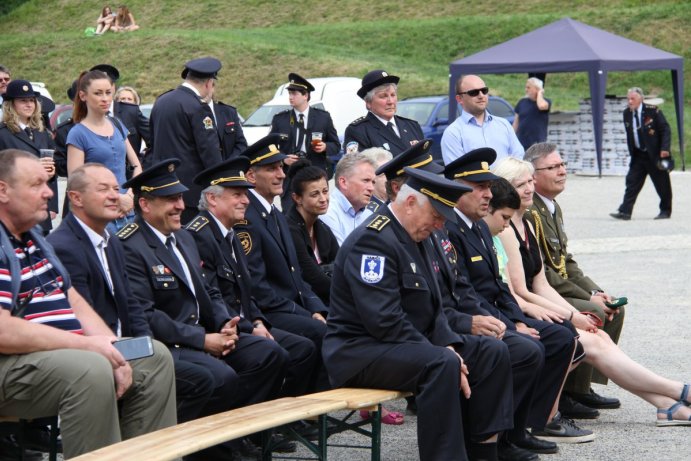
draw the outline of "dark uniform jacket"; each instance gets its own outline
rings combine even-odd
[[[117,234],[124,246],[126,258],[126,269],[130,278],[132,293],[142,305],[155,338],[169,346],[183,346],[194,349],[203,350],[206,333],[217,333],[231,317],[218,290],[209,286],[201,275],[199,268],[201,260],[192,237],[185,231],[176,231],[177,247],[184,257],[189,270],[194,288],[194,293],[188,284],[185,274],[176,268],[178,264],[174,256],[143,220],[138,215],[135,222],[126,226]]]
[[[148,166],[168,158],[179,158],[182,164],[176,169],[176,173],[181,182],[190,189],[182,195],[187,208],[196,208],[202,188],[193,182],[193,178],[201,171],[219,163],[223,159],[214,117],[208,104],[204,103],[191,89],[181,85],[177,88],[159,96],[153,107],[150,121],[153,149],[145,158]]]
[[[67,177],[67,148],[66,141],[68,133],[74,125],[73,119],[69,118],[57,126],[55,130],[54,141],[56,145],[56,150],[54,158],[56,169],[56,174],[62,177]]]
[[[111,290],[103,268],[89,237],[73,215],[69,214],[47,238],[54,248],[57,255],[70,274],[73,286],[101,317],[114,333],[117,332],[117,322],[120,321],[122,336],[153,336],[141,305],[132,294],[128,273],[125,269],[124,251],[118,237],[110,236],[105,250],[113,289]]]
[[[568,238],[564,230],[562,210],[555,200],[555,217],[552,216],[541,197],[536,192],[533,196],[533,205],[526,211],[525,218],[533,225],[543,257],[545,274],[548,282],[561,296],[580,299],[590,300],[592,290],[600,290],[599,286],[582,272],[577,263],[567,249]]]
[[[217,129],[224,160],[239,155],[247,148],[247,142],[244,135],[240,119],[237,111],[235,107],[219,102],[214,103],[214,112],[216,117]]]
[[[387,207],[382,212],[356,229],[345,241],[336,259],[331,295],[331,307],[323,349],[323,356],[332,384],[342,385],[377,358],[379,349],[388,351],[392,344],[409,343],[431,344],[441,346],[465,344],[463,338],[452,331],[443,312],[441,294],[434,275],[431,259],[425,258],[419,250],[419,245],[424,245],[427,256],[432,255],[433,250],[428,239],[419,244],[413,241]]]
[[[29,152],[39,158],[40,156],[40,149],[57,149],[51,135],[47,130],[41,131],[33,130],[33,140],[31,140],[28,134],[22,130],[14,134],[3,121],[0,125],[0,150],[9,149],[17,149]],[[53,196],[49,201],[48,206],[50,211],[58,213],[58,197],[57,180],[58,176],[57,173],[50,179],[48,184],[53,192]],[[46,232],[52,229],[51,219],[47,219],[40,224]]]
[[[114,116],[122,121],[128,132],[128,139],[135,153],[139,156],[141,149],[142,139],[146,142],[147,146],[151,146],[151,135],[149,123],[149,119],[143,115],[138,105],[124,102],[114,102],[113,105]]]
[[[362,151],[371,147],[382,147],[390,152],[395,156],[408,149],[415,143],[424,139],[424,135],[417,121],[395,115],[395,123],[399,131],[400,137],[396,136],[394,132],[380,121],[371,111],[366,116],[359,118],[354,121],[346,128],[343,147],[346,154],[351,152]]]
[[[655,105],[648,105],[643,103],[640,122],[643,129],[639,133],[639,140],[642,150],[646,150],[652,162],[656,162],[659,160],[661,151],[670,151],[671,137],[671,131],[669,125],[662,112]],[[628,108],[624,110],[623,116],[627,138],[627,143],[630,154],[634,154],[635,144],[633,132],[634,127],[633,116],[633,112]]]
[[[507,325],[507,329],[515,329],[514,322],[525,322],[527,319],[521,310],[506,284],[500,278],[495,250],[489,230],[482,219],[474,224],[479,226],[481,238],[464,223],[466,222],[459,218],[457,223],[447,221],[446,226],[450,240],[457,251],[459,263],[456,267],[459,271],[473,286],[479,297],[483,298],[488,302],[484,306],[489,312]]]
[[[314,107],[310,107],[306,121],[305,138],[306,155],[313,165],[326,170],[328,157],[332,157],[337,155],[340,149],[340,142],[335,128],[330,115],[327,111]],[[280,133],[288,136],[281,143],[280,148],[281,152],[288,154],[295,154],[301,149],[296,145],[298,136],[297,120],[294,109],[291,108],[275,115],[272,120],[271,129],[271,133]],[[314,152],[311,148],[311,132],[322,132],[323,136],[322,140],[326,143],[326,150],[321,153]]]
[[[318,219],[314,223],[313,230],[319,252],[321,263],[317,262],[312,243],[303,218],[294,206],[286,213],[290,231],[295,247],[299,264],[302,270],[303,278],[324,303],[328,305],[333,267],[339,248],[338,242],[328,226]]]
[[[231,246],[227,239],[223,237],[222,233],[214,219],[208,211],[201,211],[198,216],[185,226],[194,239],[202,261],[201,270],[209,284],[219,288],[231,317],[239,316],[243,317],[238,325],[240,331],[251,333],[253,329],[252,321],[259,319],[270,329],[270,324],[261,313],[251,293],[251,280],[244,251],[237,237],[233,237],[232,249],[237,259],[232,258]]]
[[[303,279],[297,256],[287,222],[282,213],[275,209],[272,214],[268,214],[263,206],[254,194],[249,193],[250,203],[246,212],[246,220],[235,225],[234,228],[246,254],[252,280],[252,284],[257,303],[264,313],[276,312],[291,313],[303,316],[311,317],[313,313],[324,313],[329,310],[313,292],[311,288]],[[277,227],[274,220],[274,212],[276,215]]]

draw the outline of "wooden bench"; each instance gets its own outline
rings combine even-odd
[[[321,460],[327,461],[327,440],[330,435],[351,429],[372,439],[372,446],[356,446],[360,448],[371,448],[373,461],[379,460],[381,435],[380,403],[404,397],[409,393],[388,390],[344,388],[297,397],[289,397],[248,406],[187,422],[114,444],[74,458],[73,461],[113,461],[125,459],[141,459],[149,461],[166,461],[181,457],[227,441],[264,431],[262,447],[264,460],[272,460],[272,451],[269,442],[270,429],[276,428],[293,439],[303,444]],[[297,421],[315,418],[319,419],[319,439],[316,444],[306,440],[286,425]],[[373,411],[372,418],[351,423],[346,421],[355,412],[362,409]],[[342,419],[328,418],[334,425],[332,429],[327,429],[327,413],[341,410],[350,410],[349,415]],[[360,427],[369,424],[373,426],[369,432]]]
[[[57,446],[59,429],[58,428],[58,420],[57,416],[36,419],[32,420],[19,418],[14,416],[0,416],[0,423],[6,423],[14,425],[17,429],[12,431],[17,434],[17,442],[21,450],[21,460],[25,460],[25,441],[24,441],[26,426],[30,422],[35,421],[42,425],[44,424],[51,427],[50,434],[49,461],[57,461]]]

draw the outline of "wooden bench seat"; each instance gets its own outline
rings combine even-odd
[[[409,392],[377,389],[353,388],[340,388],[297,397],[299,399],[306,398],[313,399],[328,400],[345,401],[347,405],[346,409],[357,410],[376,410],[378,405],[382,403],[407,397],[413,395]]]

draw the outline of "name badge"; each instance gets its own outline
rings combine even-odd
[[[483,259],[483,258],[480,254],[479,256],[475,256],[471,257],[471,262],[475,262],[482,261]]]

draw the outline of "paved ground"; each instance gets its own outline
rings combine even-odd
[[[570,177],[566,190],[559,200],[565,214],[570,249],[585,272],[612,294],[630,298],[626,322],[620,345],[630,356],[645,366],[666,377],[687,382],[691,381],[691,343],[685,336],[691,323],[691,277],[691,174],[675,173],[672,180],[675,196],[672,220],[654,221],[658,200],[651,184],[647,183],[640,196],[631,222],[615,221],[607,215],[616,209],[623,194],[624,180],[620,177],[593,178],[589,177]],[[598,388],[598,392],[621,398],[622,409],[604,411],[598,420],[581,424],[598,435],[593,443],[560,446],[560,454],[540,456],[543,460],[566,461],[597,460],[619,461],[646,460],[691,460],[691,427],[671,428],[657,428],[654,424],[655,412],[653,407],[614,384]],[[403,426],[383,426],[382,460],[403,461],[418,459],[416,437],[416,417],[407,417]],[[368,452],[364,450],[333,448],[328,452],[331,461],[369,460]],[[331,438],[332,443],[364,443],[359,436],[340,436]],[[404,400],[392,404],[388,408],[404,411]]]

